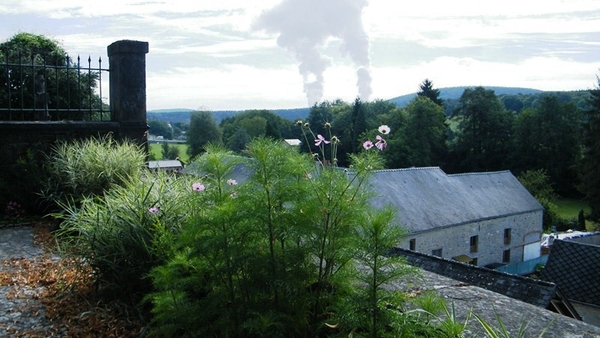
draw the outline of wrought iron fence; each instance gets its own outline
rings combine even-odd
[[[92,67],[92,58],[88,57],[86,66],[78,55],[76,61],[66,56],[50,56],[24,52],[13,53],[0,50],[0,121],[55,121],[68,120],[91,121],[110,121],[111,117],[109,104],[104,103],[103,90],[103,73],[107,74],[109,69],[102,68],[102,58],[98,59],[97,67]]]

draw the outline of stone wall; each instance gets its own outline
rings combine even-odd
[[[111,122],[81,121],[4,121],[0,122],[0,214],[4,213],[7,203],[13,201],[18,203],[29,212],[39,212],[37,195],[40,191],[40,183],[44,175],[43,162],[56,142],[102,136],[110,134],[117,140],[131,140],[147,149],[146,93],[145,70],[145,55],[148,51],[148,42],[124,40],[112,43],[108,48],[110,68],[109,74]]]
[[[410,249],[410,241],[414,239],[415,249],[413,250],[432,255],[433,251],[441,249],[443,258],[451,259],[456,256],[465,255],[477,260],[477,265],[482,266],[490,264],[503,262],[503,254],[504,250],[510,250],[510,261],[504,263],[509,264],[523,261],[524,245],[532,243],[532,238],[539,242],[541,238],[543,211],[512,215],[446,227],[430,231],[408,235],[398,244],[400,248]],[[478,236],[477,245],[477,252],[470,252],[470,240],[471,236]],[[504,244],[504,229],[510,229],[510,243]]]

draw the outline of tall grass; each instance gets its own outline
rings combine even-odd
[[[99,196],[113,187],[123,185],[134,177],[139,176],[140,172],[144,167],[146,154],[141,148],[130,142],[119,142],[108,136],[98,138],[91,138],[75,141],[56,143],[48,157],[45,169],[47,176],[41,194],[48,203],[62,204],[77,203],[87,197],[94,196]]]
[[[80,257],[91,266],[98,284],[103,290],[120,297],[124,296],[139,300],[151,289],[151,283],[147,276],[150,269],[165,262],[171,255],[173,248],[173,239],[179,233],[181,226],[189,216],[188,199],[191,186],[185,177],[176,178],[163,173],[142,172],[140,176],[127,181],[121,186],[114,187],[101,196],[85,198],[82,202],[81,207],[65,206],[66,214],[58,234],[68,246],[70,252]]]

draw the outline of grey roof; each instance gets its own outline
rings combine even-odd
[[[369,180],[376,196],[373,201],[378,205],[389,204],[397,211],[399,219],[403,226],[414,233],[425,231],[482,220],[543,210],[542,206],[527,190],[510,171],[505,171],[448,175],[437,167],[413,168],[375,171]]]
[[[147,166],[151,169],[156,169],[161,168],[165,169],[182,168],[182,163],[178,160],[161,160],[157,161],[149,161]]]
[[[556,292],[556,285],[553,283],[510,274],[494,270],[467,264],[430,255],[400,248],[393,248],[392,254],[405,257],[407,263],[431,272],[445,276],[452,279],[499,293],[511,298],[544,308],[548,307]]]
[[[250,160],[236,155],[233,155],[227,159],[229,159],[241,162],[232,167],[231,171],[226,178],[234,179],[240,184],[244,184],[251,178],[252,174],[252,170],[247,163],[243,162]],[[182,172],[186,174],[190,174],[198,176],[203,176],[207,174],[201,170],[200,162],[194,161],[185,167],[185,168]]]
[[[554,240],[549,257],[541,276],[545,280],[550,281],[558,285],[569,300],[600,306],[600,246],[581,243],[573,241]]]
[[[463,333],[464,337],[489,337],[487,333],[473,316],[474,313],[493,326],[499,329],[498,318],[501,319],[511,337],[516,336],[522,325],[526,325],[525,337],[542,337],[600,338],[600,327],[557,313],[545,308],[517,300],[498,293],[419,268],[416,273],[407,275],[389,283],[391,289],[406,293],[410,295],[431,291],[443,298],[450,310],[454,314],[456,323],[465,323],[466,327]]]

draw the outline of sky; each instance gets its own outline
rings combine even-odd
[[[357,96],[363,101],[383,100],[417,92],[424,79],[429,79],[435,88],[462,86],[497,86],[530,88],[549,91],[586,90],[598,88],[600,70],[600,0],[508,0],[498,1],[462,0],[425,0],[418,2],[382,0],[180,0],[103,0],[90,2],[68,0],[3,0],[0,4],[0,43],[20,32],[39,34],[56,41],[72,56],[103,58],[103,67],[107,65],[106,47],[117,40],[136,40],[149,42],[149,52],[146,56],[147,110],[182,108],[209,110],[279,109],[308,107],[324,101],[340,99],[352,103]]]

